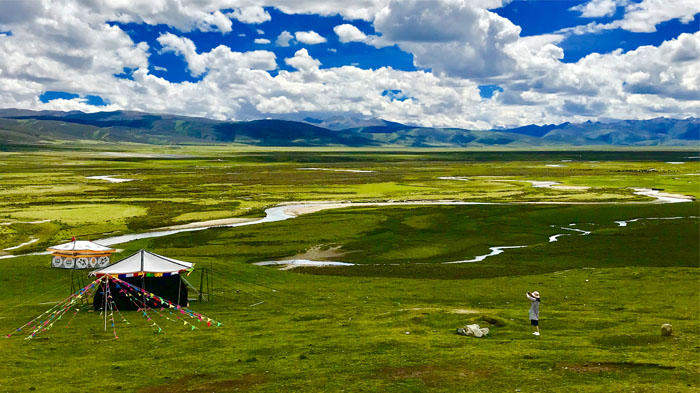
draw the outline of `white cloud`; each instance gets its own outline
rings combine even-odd
[[[144,22],[152,25],[159,24],[166,24],[182,31],[200,30],[205,31],[219,31],[225,33],[230,33],[232,24],[230,19],[219,10],[229,7],[224,7],[225,2],[221,1],[182,2],[178,0],[130,0],[128,1],[109,1],[81,2],[76,12],[86,13],[92,20],[113,20],[126,23],[131,22],[139,23]],[[74,3],[69,0],[59,0],[52,3],[59,7],[64,4],[72,7]]]
[[[672,1],[658,0],[644,0],[640,3],[630,2],[626,2],[625,13],[623,18],[609,23],[599,23],[593,22],[586,25],[570,27],[559,30],[558,33],[575,34],[579,35],[595,33],[606,30],[621,29],[634,32],[644,32],[648,33],[655,32],[658,24],[671,20],[678,19],[683,23],[689,23],[694,20],[694,16],[700,12],[700,2],[695,0],[676,0]]]
[[[382,9],[388,0],[355,0],[351,1],[343,0],[326,0],[322,1],[314,0],[273,0],[266,3],[273,6],[288,14],[317,14],[327,16],[339,14],[348,20],[359,19],[367,21],[371,21],[378,10]]]
[[[285,59],[285,63],[301,71],[307,71],[315,69],[318,69],[321,63],[316,59],[312,58],[308,53],[307,49],[303,48],[295,53],[294,57]]]
[[[532,56],[523,46],[518,47],[520,74],[502,83],[506,92],[497,98],[506,105],[517,105],[521,104],[545,108],[547,116],[569,116],[575,121],[595,119],[601,116],[612,118],[650,118],[665,112],[668,117],[687,117],[700,110],[700,71],[696,65],[700,57],[700,33],[680,35],[677,39],[664,42],[659,47],[645,46],[629,52],[615,51],[605,55],[591,54],[574,63],[561,63],[553,59],[545,61],[543,56]]]
[[[660,0],[645,0],[640,3],[631,3],[626,7],[624,19],[619,24],[623,29],[635,32],[652,32],[656,31],[656,25],[669,20],[678,19],[683,23],[689,23],[694,19],[694,15],[700,12],[700,2],[695,0],[676,0],[672,1]]]
[[[121,109],[117,106],[112,105],[100,106],[94,106],[87,103],[87,99],[83,98],[75,98],[73,99],[55,99],[42,104],[42,109],[46,110],[69,111],[81,111],[91,113],[89,112],[104,111],[112,111]]]
[[[260,6],[245,6],[247,7],[236,8],[232,13],[226,14],[229,16],[243,23],[250,24],[259,24],[271,20],[271,15]]]
[[[265,51],[237,52],[232,52],[229,47],[222,45],[218,46],[208,53],[201,54],[197,53],[194,43],[189,39],[185,37],[178,37],[171,33],[165,33],[158,37],[158,41],[163,47],[163,51],[171,51],[184,57],[187,63],[191,75],[196,77],[206,72],[209,67],[221,68],[221,62],[228,62],[227,67],[240,67],[254,69],[270,70],[276,68],[275,56],[274,53]]]
[[[32,8],[21,11],[23,6],[10,2],[0,2],[1,29],[12,31],[11,35],[0,35],[0,53],[13,54],[9,56],[0,56],[0,98],[11,105],[30,105],[45,90],[66,91],[79,94],[100,94],[111,89],[113,74],[121,74],[124,68],[148,67],[148,47],[147,43],[134,43],[125,32],[118,27],[103,23],[95,24],[80,17],[86,17],[75,4],[57,4],[46,2],[27,2]],[[11,9],[15,5],[19,6],[21,18],[16,18]]]
[[[612,16],[615,14],[617,7],[624,6],[629,2],[626,0],[592,0],[587,3],[575,6],[569,9],[571,10],[580,12],[582,17],[593,18]]]
[[[350,24],[342,24],[334,27],[334,32],[338,35],[340,42],[344,43],[351,42],[361,42],[367,39],[367,36],[356,27]]]
[[[256,30],[256,31],[258,35],[263,35],[266,33],[263,30],[259,29]]]
[[[370,20],[381,10],[374,26],[379,35],[367,36],[363,42],[377,46],[396,44],[413,53],[416,63],[433,71],[399,71],[387,67],[365,70],[351,65],[321,68],[321,62],[302,49],[283,61],[294,70],[279,70],[274,77],[267,71],[278,69],[275,53],[267,51],[234,52],[224,44],[202,53],[190,39],[169,32],[159,36],[157,46],[183,57],[191,74],[198,76],[198,81],[175,83],[149,73],[149,44],[135,42],[122,30],[105,22],[115,20],[169,24],[184,31],[198,28],[226,32],[226,21],[217,21],[217,11],[269,4],[243,0],[199,0],[196,5],[168,0],[133,0],[134,9],[125,2],[76,2],[72,0],[37,1],[15,13],[0,1],[0,30],[12,31],[12,35],[0,35],[0,52],[12,56],[0,56],[0,107],[94,111],[123,109],[170,113],[226,119],[252,119],[273,116],[349,114],[423,125],[474,128],[594,120],[603,117],[611,118],[688,117],[700,113],[699,87],[700,33],[683,34],[658,46],[644,46],[633,51],[592,54],[574,63],[563,63],[562,34],[519,37],[518,26],[484,9],[500,2],[451,0],[390,2],[365,0],[348,3],[339,1],[279,0],[274,2],[297,12],[339,13],[348,19],[351,14]],[[64,91],[85,96],[93,93],[111,104],[106,107],[90,106],[84,98],[41,103],[37,97],[47,90]],[[479,84],[496,84],[504,88],[489,100],[480,99]],[[295,37],[287,31],[278,36],[276,44],[288,46]],[[383,91],[397,91],[408,100],[391,100]],[[132,80],[117,78],[125,67],[133,69]],[[663,18],[680,13],[671,9]],[[346,31],[346,38],[359,37]],[[628,6],[627,14],[638,12]]]
[[[299,42],[309,45],[314,45],[326,42],[327,40],[323,37],[314,31],[299,31],[295,33],[295,39]]]
[[[276,40],[276,45],[282,47],[287,47],[291,44],[288,43],[295,37],[287,31],[282,31],[278,36]]]
[[[171,33],[163,33],[156,39],[162,46],[164,52],[173,52],[184,57],[187,63],[191,75],[196,77],[207,71],[206,70],[206,59],[197,53],[195,44],[188,38],[183,37],[179,37]]]
[[[383,8],[388,4],[390,0],[355,0],[351,1],[343,0],[266,0],[265,5],[273,6],[288,14],[301,14],[340,15],[347,20],[351,20],[358,19],[368,21],[372,21],[379,10]],[[512,0],[468,0],[473,7],[489,9],[493,9],[501,7],[509,3]]]
[[[256,38],[254,41],[255,44],[270,44],[271,42],[270,40],[262,38]]]
[[[417,66],[428,68],[447,75],[465,77],[487,77],[501,74],[510,70],[515,66],[515,61],[504,51],[508,45],[517,41],[519,37],[520,29],[508,20],[484,9],[474,8],[471,3],[465,0],[411,0],[399,1],[395,0],[379,12],[375,19],[375,29],[382,34],[380,41],[398,44],[401,48],[412,53]]]

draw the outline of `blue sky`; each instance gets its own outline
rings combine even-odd
[[[332,28],[346,22],[341,15],[324,16],[320,15],[286,14],[273,7],[264,7],[271,17],[270,21],[252,25],[233,20],[233,33],[192,31],[183,33],[174,28],[164,24],[154,26],[142,23],[112,23],[128,33],[134,42],[149,42],[151,72],[172,82],[202,80],[189,75],[186,63],[182,57],[169,53],[160,53],[161,48],[156,39],[161,33],[170,32],[188,38],[193,41],[199,51],[207,52],[219,45],[227,45],[233,50],[242,52],[263,49],[274,51],[278,59],[291,57],[300,45],[295,43],[285,48],[275,45],[276,38],[283,31],[303,31],[312,30],[327,38],[327,42],[307,47],[309,55],[320,60],[323,68],[353,65],[365,69],[374,69],[386,66],[399,70],[412,71],[419,69],[413,62],[412,54],[393,45],[381,49],[355,42],[341,43]],[[564,50],[563,62],[575,62],[591,53],[608,53],[619,48],[628,51],[643,45],[658,45],[683,33],[695,33],[700,25],[700,14],[696,14],[692,23],[682,23],[676,19],[659,24],[655,33],[630,32],[622,29],[608,30],[593,34],[568,36],[560,45]],[[594,18],[581,18],[579,12],[570,9],[587,1],[536,1],[515,1],[492,11],[522,28],[521,37],[555,33],[559,30],[593,22],[608,23],[621,18],[624,13],[624,7],[619,7],[613,16]],[[377,34],[370,22],[352,19],[352,24],[367,35]],[[254,44],[256,38],[269,39],[271,44]],[[294,69],[283,63],[278,68],[289,70]],[[156,66],[168,69],[162,71],[156,70]]]
[[[696,68],[700,58],[700,7],[695,1],[675,0],[662,4],[653,0],[518,1],[496,0],[368,0],[349,3],[338,0],[203,1],[195,5],[174,0],[140,0],[131,2],[132,8],[108,2],[86,6],[73,0],[30,0],[17,7],[0,1],[0,50],[7,55],[0,61],[0,106],[60,110],[137,110],[237,120],[271,117],[294,119],[342,116],[366,118],[375,117],[411,124],[481,128],[620,118],[683,117],[699,115],[700,77]]]
[[[272,20],[259,24],[250,25],[233,20],[232,33],[192,31],[183,33],[174,28],[164,24],[153,26],[145,24],[127,23],[113,23],[127,33],[136,42],[148,42],[150,46],[150,56],[151,72],[172,82],[191,81],[201,80],[203,76],[193,78],[187,70],[187,65],[182,57],[169,53],[160,53],[161,47],[156,40],[162,33],[169,32],[190,39],[196,46],[198,51],[207,52],[220,45],[226,45],[235,51],[270,50],[279,58],[290,58],[303,45],[293,43],[286,47],[275,45],[276,38],[284,31],[314,31],[327,39],[326,43],[308,46],[308,51],[311,56],[320,60],[323,68],[340,67],[346,65],[352,65],[366,69],[374,69],[382,67],[391,67],[398,70],[413,71],[417,69],[413,62],[412,55],[395,46],[385,47],[380,49],[357,42],[341,43],[332,28],[347,22],[339,15],[328,16],[296,14],[292,15],[286,14],[272,7],[265,7],[265,11],[270,14]],[[352,24],[367,35],[376,34],[371,23],[355,19]],[[293,68],[281,62],[278,68],[292,72]],[[270,44],[255,44],[254,39],[268,39]],[[168,69],[163,71],[155,69],[156,66]],[[275,75],[278,70],[272,70],[271,74]]]

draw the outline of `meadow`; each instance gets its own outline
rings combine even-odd
[[[217,228],[119,244],[118,259],[141,248],[198,264],[188,280],[197,285],[204,267],[211,271],[215,290],[209,302],[191,301],[191,308],[224,324],[190,330],[154,315],[164,332],[159,334],[138,312],[123,313],[129,324],[117,321],[118,340],[103,328],[99,312],[85,311],[28,341],[16,333],[0,342],[0,391],[92,391],[191,392],[228,391],[493,391],[688,392],[700,389],[700,315],[699,304],[700,203],[659,204],[631,188],[650,188],[700,198],[700,163],[690,150],[520,151],[301,149],[272,149],[213,146],[150,147],[141,145],[88,145],[0,152],[0,250],[33,241],[3,254],[26,254],[76,237],[94,239],[198,221],[235,217],[261,217],[265,208],[292,201],[417,201],[450,200],[497,203],[493,205],[354,207],[316,212],[284,221],[232,228]],[[0,259],[0,330],[9,333],[69,294],[71,279],[69,271],[51,268],[46,254]],[[254,264],[297,257],[346,262],[355,266],[282,269]],[[526,290],[542,292],[541,337],[534,337],[528,320]],[[492,329],[484,339],[457,336],[454,330],[470,322]],[[449,264],[487,254],[493,246],[521,246],[477,262]],[[114,184],[91,176],[109,176],[134,180]],[[661,337],[660,325],[672,323],[674,336]],[[532,182],[558,182],[557,187],[534,187]],[[542,204],[515,204],[511,202],[550,202]]]

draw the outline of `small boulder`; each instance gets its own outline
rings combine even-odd
[[[664,336],[671,336],[672,334],[672,325],[667,323],[661,326],[661,335]]]
[[[471,325],[467,325],[463,328],[457,328],[457,334],[467,336],[481,337],[485,336],[489,334],[489,328],[482,328],[477,324],[473,324]]]

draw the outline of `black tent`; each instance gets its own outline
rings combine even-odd
[[[91,272],[90,275],[99,276],[110,275],[176,304],[182,306],[187,306],[188,300],[188,289],[181,277],[180,273],[192,268],[193,264],[161,256],[142,249],[136,253],[102,269]],[[109,280],[109,290],[118,309],[123,310],[135,310],[144,302],[150,307],[159,307],[160,302],[150,299],[148,295],[141,293],[141,299],[134,299],[135,294],[129,291],[117,282]],[[95,310],[104,309],[105,302],[103,285],[101,283],[94,296],[93,303]]]

